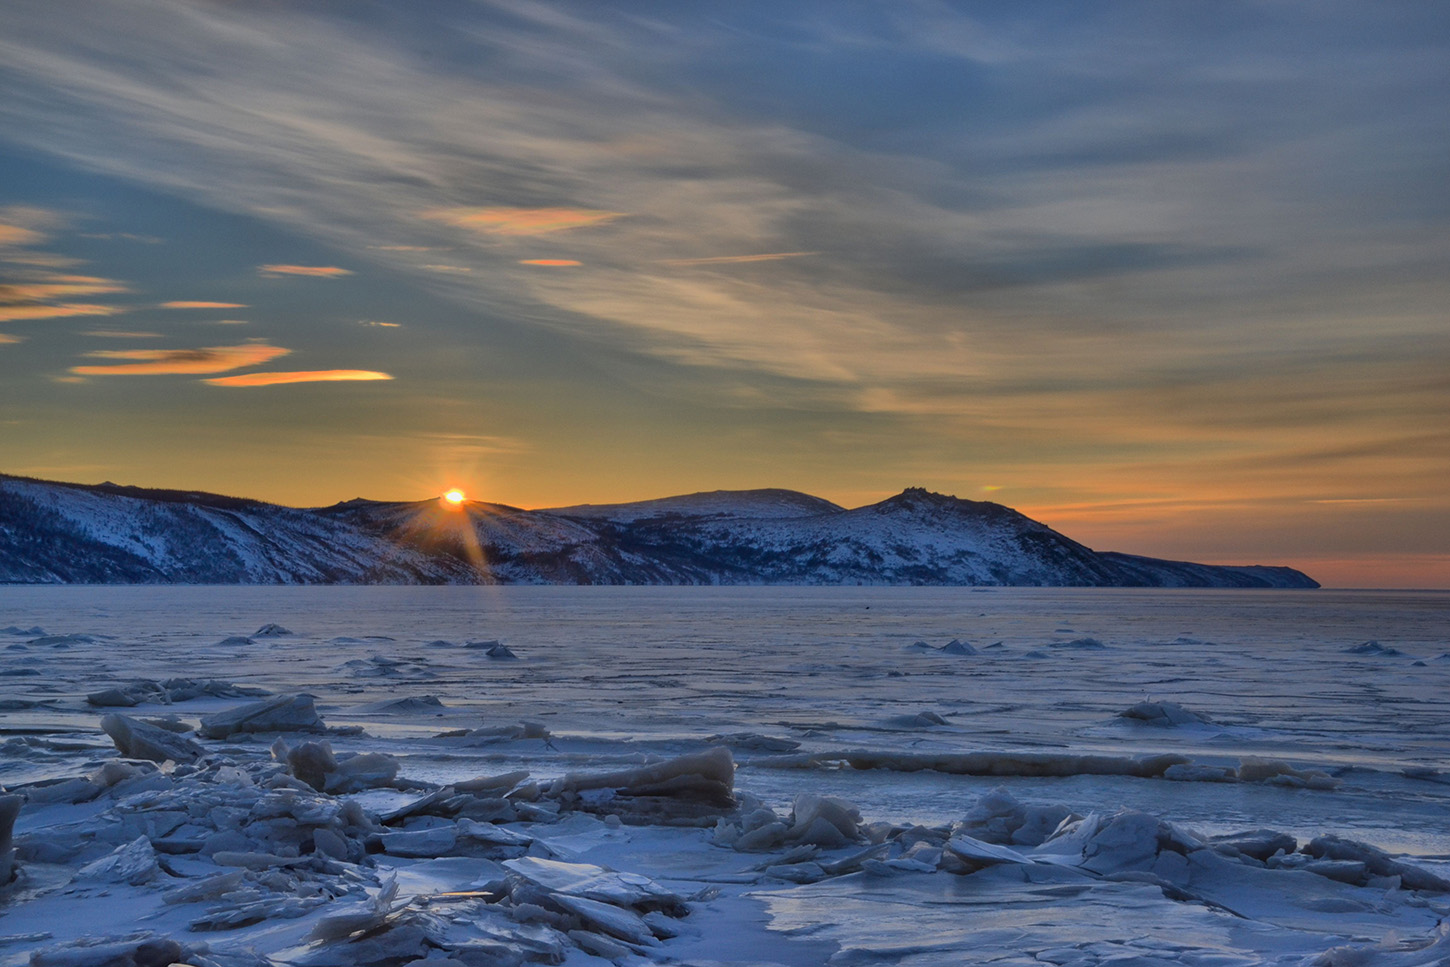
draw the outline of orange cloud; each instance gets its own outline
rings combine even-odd
[[[244,308],[249,306],[243,304],[224,302],[200,301],[172,301],[160,304],[160,308],[179,309],[213,309]]]
[[[128,311],[123,307],[88,304],[62,304],[53,306],[37,305],[0,305],[0,321],[28,320],[85,316],[107,316],[119,314]]]
[[[77,366],[70,369],[71,373],[81,375],[118,375],[201,374],[216,373],[261,364],[290,353],[289,349],[256,343],[241,345],[185,350],[102,350],[86,353],[87,358],[111,360],[136,360],[137,362],[97,366]]]
[[[560,267],[579,266],[583,263],[575,260],[561,259],[531,259],[529,260],[520,260],[519,264],[526,265]]]
[[[455,273],[462,274],[471,273],[472,269],[467,267],[448,264],[425,264],[418,267],[431,271],[442,273]]]
[[[768,253],[734,256],[721,256],[686,259],[678,259],[662,260],[662,264],[681,266],[716,264],[728,264],[758,262],[819,255],[819,251],[800,251],[796,252]]]
[[[34,244],[43,240],[44,236],[40,233],[22,226],[0,222],[0,246],[20,246]]]
[[[0,345],[11,344],[16,344],[22,342],[24,338],[6,334],[0,334]]]
[[[353,274],[351,270],[347,270],[336,266],[309,266],[286,264],[268,264],[258,266],[258,272],[265,277],[288,276],[295,276],[325,278],[336,278]]]
[[[359,324],[370,327],[395,328],[400,328],[401,324],[393,322],[373,320],[359,320]]]
[[[114,280],[97,277],[72,275],[45,275],[43,281],[5,284],[0,285],[0,304],[47,301],[58,297],[128,292],[127,286]]]
[[[278,372],[244,374],[233,376],[206,379],[202,381],[212,385],[235,387],[248,387],[278,385],[312,382],[390,380],[395,378],[389,374],[375,371],[338,369],[334,370]]]
[[[134,331],[104,330],[93,330],[81,334],[92,337],[132,339],[141,338],[159,338],[161,334],[156,332]]]
[[[460,208],[434,209],[422,212],[422,217],[455,226],[494,235],[515,236],[528,236],[541,235],[604,223],[623,217],[623,213],[598,210],[567,208]]]

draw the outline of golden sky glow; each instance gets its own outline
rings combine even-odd
[[[203,381],[212,385],[232,387],[255,387],[314,382],[361,381],[392,380],[393,376],[384,372],[346,369],[330,370],[252,373],[227,377],[211,378]]]
[[[87,376],[185,374],[209,374],[258,365],[288,354],[290,350],[276,346],[249,343],[244,345],[172,350],[98,350],[86,353],[87,358],[124,361],[102,365],[74,366],[69,369],[72,374]]]
[[[565,208],[471,208],[433,208],[422,213],[423,218],[486,234],[505,236],[536,236],[603,224],[622,217],[622,213],[600,210]]]
[[[351,270],[335,266],[315,266],[288,264],[266,264],[258,266],[258,272],[267,277],[284,276],[293,276],[323,278],[338,278],[354,274]]]
[[[576,260],[566,259],[525,259],[518,262],[523,265],[554,267],[569,267],[580,266],[582,263]]]

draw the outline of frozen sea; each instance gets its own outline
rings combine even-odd
[[[0,602],[0,784],[24,799],[15,828],[20,877],[0,895],[0,964],[107,963],[101,953],[165,937],[181,943],[188,963],[608,963],[1393,965],[1450,964],[1450,892],[1450,803],[1450,593],[917,588],[7,587]],[[322,839],[280,848],[239,819],[247,849],[192,849],[221,826],[176,806],[191,791],[231,784],[282,795],[272,734],[204,740],[202,765],[66,787],[55,781],[96,775],[118,752],[98,723],[104,713],[179,719],[178,729],[256,698],[210,695],[101,708],[86,698],[110,688],[179,678],[313,696],[335,752],[392,756],[401,783],[323,796],[320,809],[351,798],[374,819],[441,787],[518,771],[543,790],[562,776],[633,770],[722,745],[731,748],[738,813],[691,827],[614,819],[605,792],[578,809],[555,802],[494,823],[532,840],[526,847],[475,847],[412,857],[393,835],[462,829],[456,816],[414,816],[355,835],[368,851],[304,867]],[[560,887],[541,900],[521,863],[532,857],[584,871],[607,867],[682,897],[690,912],[639,937]],[[859,813],[839,843],[801,831],[805,794]],[[1294,844],[1259,858],[1215,838],[1253,829],[1288,834]],[[759,849],[736,849],[750,812],[774,815],[786,831]],[[364,906],[381,920],[340,937],[314,934],[321,919]],[[177,899],[176,888],[233,870],[247,881],[198,900]],[[261,902],[262,919],[219,930],[198,912]],[[1156,706],[1188,720],[1148,722],[1119,713]],[[262,862],[232,855],[283,856],[281,879]],[[615,898],[613,908],[638,919],[644,906]],[[489,656],[494,641],[517,657]]]

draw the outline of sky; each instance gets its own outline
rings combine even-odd
[[[0,472],[59,480],[205,490],[309,507],[351,498],[422,499],[456,486],[474,497],[530,508],[779,486],[859,507],[913,486],[1014,507],[1093,547],[1205,562],[1293,564],[1331,587],[1450,587],[1450,6],[1422,2],[1318,0],[1083,2],[454,0],[7,0],[0,8]]]

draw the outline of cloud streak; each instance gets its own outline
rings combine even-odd
[[[677,266],[685,266],[763,262],[819,255],[820,251],[798,251],[794,252],[766,253],[732,256],[716,256],[681,259],[669,259],[661,260],[661,264]]]
[[[196,375],[223,372],[262,364],[290,353],[290,349],[257,343],[243,345],[174,350],[98,350],[84,354],[88,358],[115,361],[106,365],[84,365],[71,367],[69,373],[81,376],[153,375],[173,374]]]
[[[431,209],[421,212],[422,218],[487,235],[519,237],[544,235],[604,224],[623,217],[621,212],[561,207],[535,208],[474,208],[460,207]]]
[[[312,266],[289,264],[266,264],[258,266],[258,273],[265,277],[277,277],[290,276],[320,278],[339,278],[352,275],[353,271],[335,266]]]
[[[176,309],[217,309],[248,308],[246,304],[227,302],[201,301],[190,301],[184,300],[161,303],[159,308]]]
[[[384,372],[363,370],[336,369],[330,370],[252,373],[225,377],[210,378],[202,381],[212,385],[230,387],[255,387],[317,382],[358,381],[378,381],[393,380],[393,376]]]
[[[91,304],[59,304],[55,305],[0,305],[0,321],[21,321],[92,316],[112,316],[128,311],[125,307]]]

